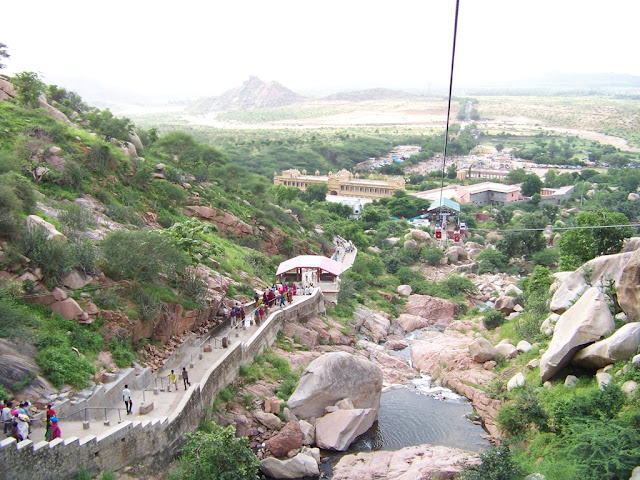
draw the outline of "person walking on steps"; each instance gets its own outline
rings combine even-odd
[[[177,380],[177,376],[174,371],[175,370],[171,370],[171,372],[167,375],[169,378],[168,392],[171,392],[171,385],[173,384],[175,387],[176,392],[178,391]]]
[[[187,386],[191,386],[188,375],[188,370],[187,372],[186,367],[183,367],[182,372],[182,376],[184,384],[185,391],[187,390]]]
[[[128,384],[127,386],[126,384],[122,392],[123,400],[125,404],[126,410],[128,415],[132,414],[132,405],[131,392],[128,388]]]

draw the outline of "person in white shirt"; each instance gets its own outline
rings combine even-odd
[[[131,392],[128,388],[128,385],[125,385],[125,387],[122,392],[123,399],[127,411],[127,415],[133,414],[132,413],[132,405]]]
[[[7,435],[7,432],[11,432],[12,425],[11,404],[7,401],[0,415],[0,421],[2,421],[4,425],[4,434]]]

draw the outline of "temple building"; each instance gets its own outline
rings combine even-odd
[[[400,177],[375,176],[371,174],[366,178],[343,169],[336,173],[329,172],[327,176],[320,175],[317,170],[314,175],[307,175],[306,170],[289,169],[284,171],[279,175],[274,171],[274,185],[282,185],[299,188],[304,192],[309,184],[326,184],[328,188],[327,194],[367,198],[376,198],[391,197],[396,190],[405,190],[405,183],[404,178]]]

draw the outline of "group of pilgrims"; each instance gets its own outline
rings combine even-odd
[[[16,407],[8,400],[0,401],[0,419],[3,423],[4,431],[5,436],[15,438],[18,442],[29,439],[31,432],[31,425],[32,419],[30,415],[30,405],[28,401],[20,404]],[[49,403],[46,412],[46,418],[43,420],[46,424],[45,435],[45,440],[50,441],[61,437],[61,432],[55,412]]]
[[[313,284],[308,284],[299,289],[296,284],[292,282],[290,284],[277,282],[265,290],[261,295],[256,291],[254,295],[254,300],[256,307],[253,313],[253,316],[247,315],[244,305],[238,302],[228,312],[225,308],[222,313],[225,317],[228,313],[230,318],[231,328],[241,327],[245,329],[253,325],[260,325],[268,313],[269,309],[277,306],[284,307],[288,304],[293,304],[293,295],[311,295],[313,292]]]

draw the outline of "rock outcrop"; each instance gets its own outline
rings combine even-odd
[[[453,320],[455,313],[455,306],[451,301],[427,295],[409,295],[406,307],[407,314],[423,317],[429,325],[449,325]]]
[[[489,361],[494,359],[498,353],[496,349],[486,338],[480,337],[471,342],[468,347],[470,353],[472,358],[475,362],[482,363]]]
[[[292,450],[299,448],[303,445],[303,435],[299,423],[296,421],[291,421],[284,426],[277,435],[274,436],[265,442],[267,449],[274,455],[278,457],[282,457]]]
[[[388,334],[390,326],[390,320],[380,314],[365,307],[357,307],[354,313],[354,318],[357,322],[360,328],[361,333],[365,334],[376,342],[380,342],[386,338]]]
[[[640,345],[640,323],[637,322],[624,325],[611,336],[603,340],[588,346],[579,351],[572,359],[573,364],[583,367],[597,369],[601,368],[619,361],[626,361],[632,358],[637,352]]]
[[[297,388],[291,396],[288,402],[288,406],[298,419],[306,419],[321,416],[327,406],[333,405],[341,399],[350,398],[355,408],[372,409],[379,410],[383,376],[380,368],[368,360],[343,352],[332,352],[324,355],[311,362],[302,375]]]
[[[422,445],[408,447],[395,451],[385,451],[363,452],[353,455],[344,455],[333,468],[333,480],[374,480],[381,479],[390,480],[439,479],[444,480],[453,479],[466,466],[480,463],[478,456],[472,453],[458,449],[441,446]]]
[[[376,421],[378,413],[377,409],[367,408],[365,409],[340,409],[327,414],[322,417],[317,419],[315,427],[316,435],[316,445],[321,448],[330,450],[345,451],[357,437],[366,432],[373,424]]]
[[[28,215],[25,220],[25,224],[28,229],[33,228],[43,228],[47,233],[47,239],[55,238],[61,241],[67,241],[66,235],[64,235],[55,228],[55,226],[40,217],[36,215]]]
[[[570,273],[562,272],[555,274],[556,282],[551,288],[556,289],[550,304],[550,309],[554,312],[560,314],[569,309],[574,302],[588,289],[590,285],[601,285],[609,279],[613,280],[617,286],[625,266],[634,254],[633,252],[610,255],[600,256],[589,261],[575,271]]]
[[[213,208],[205,206],[188,206],[186,210],[202,219],[207,220],[215,224],[220,230],[229,232],[240,238],[253,234],[253,230],[251,226],[236,217],[231,213],[225,210]]]
[[[280,460],[273,457],[268,457],[263,460],[261,466],[261,471],[269,477],[279,479],[297,479],[307,477],[316,477],[320,475],[318,463],[314,457],[306,453],[300,453],[292,458],[284,460]]]
[[[549,380],[563,367],[569,363],[577,351],[585,346],[601,339],[615,330],[615,324],[607,303],[606,297],[596,288],[592,287],[585,292],[575,304],[560,316],[556,325],[553,337],[546,352],[542,356],[540,363],[540,372],[542,381]]]
[[[620,277],[617,283],[617,287],[616,292],[619,305],[626,314],[629,321],[634,322],[640,321],[640,250],[633,251],[631,256],[622,270]]]

